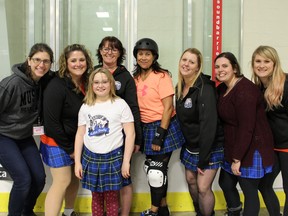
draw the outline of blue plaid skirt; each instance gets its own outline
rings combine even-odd
[[[195,172],[197,171],[197,167],[199,160],[199,153],[193,153],[188,150],[186,149],[188,148],[183,147],[181,151],[180,158],[181,162],[185,167],[185,168]],[[223,147],[219,147],[214,149],[213,149],[210,156],[209,165],[204,167],[205,171],[207,169],[217,169],[222,166],[223,161],[224,157],[224,152]]]
[[[42,159],[45,164],[50,167],[57,168],[61,167],[70,166],[73,164],[74,164],[74,159],[71,158],[69,154],[66,153],[63,149],[58,146],[50,146],[41,142],[40,141],[40,146],[39,150],[42,156]]]
[[[82,156],[83,177],[82,182],[82,187],[92,191],[93,192],[102,192],[114,190],[120,190],[123,185],[123,178],[121,172],[122,163],[123,159],[123,147],[118,148],[109,153],[104,154],[100,154],[94,153],[89,150],[84,146],[84,150]]]
[[[265,174],[273,172],[272,171],[272,164],[271,166],[263,167],[262,160],[262,158],[259,152],[257,151],[255,151],[253,157],[253,165],[249,167],[240,167],[241,176],[239,177],[246,178],[250,178],[255,179],[262,178]],[[231,169],[231,164],[226,161],[224,161],[222,168],[223,169],[227,172],[233,175],[234,175]]]
[[[125,179],[127,178],[123,178],[123,181],[122,186],[124,187],[129,185],[132,184],[132,180],[130,176],[129,178]]]
[[[157,129],[160,125],[161,121],[158,121],[150,123],[143,123],[143,127],[144,147],[143,152],[147,155],[154,155],[163,154],[174,151],[175,150],[179,148],[184,144],[185,140],[180,128],[180,126],[175,116],[171,119],[171,121],[167,130],[167,134],[164,140],[163,146],[162,146],[160,151],[153,151],[152,148],[152,141],[154,138]]]

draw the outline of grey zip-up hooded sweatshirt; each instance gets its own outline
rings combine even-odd
[[[12,75],[5,78],[0,82],[0,134],[14,139],[23,139],[27,138],[33,134],[33,125],[37,120],[39,114],[38,110],[40,106],[40,88],[38,84],[34,82],[31,78],[27,76],[21,67],[22,64],[17,64],[12,67]]]

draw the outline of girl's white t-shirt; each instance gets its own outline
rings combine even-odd
[[[86,132],[84,136],[84,145],[92,152],[102,154],[110,152],[118,148],[124,144],[123,131],[123,127],[122,123],[134,122],[133,116],[131,111],[129,107],[125,101],[121,98],[117,98],[112,102],[111,100],[101,103],[97,103],[91,106],[84,104],[80,108],[78,116],[78,126],[86,125]]]

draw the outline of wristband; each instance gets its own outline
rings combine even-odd
[[[161,147],[163,145],[164,139],[167,133],[167,129],[161,128],[163,127],[158,127],[155,134],[153,141],[152,139],[152,144],[157,145]]]

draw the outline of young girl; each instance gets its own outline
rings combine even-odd
[[[135,133],[134,129],[133,116],[129,107],[124,100],[116,96],[115,91],[115,82],[112,75],[107,69],[99,68],[91,73],[89,78],[88,91],[84,99],[84,103],[80,109],[78,119],[78,128],[75,140],[75,175],[82,180],[83,187],[92,191],[92,216],[103,216],[104,210],[104,202],[105,200],[107,216],[117,216],[119,206],[118,195],[122,185],[123,176],[125,178],[130,177],[130,160],[134,147]],[[125,150],[123,155],[123,144],[124,142],[123,129],[125,134]]]

